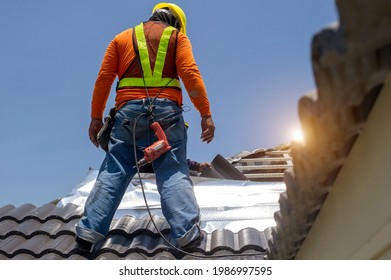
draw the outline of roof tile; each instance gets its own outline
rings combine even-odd
[[[148,215],[138,219],[131,216],[125,216],[113,223],[107,238],[96,244],[94,253],[88,259],[194,259],[202,256],[213,259],[223,254],[226,259],[263,259],[266,253],[267,243],[265,233],[252,228],[247,228],[235,233],[225,229],[217,230],[211,233],[204,232],[204,238],[199,247],[195,248],[187,255],[176,251],[170,247],[155,228]],[[87,259],[76,247],[74,238],[75,234],[75,226],[80,217],[80,207],[73,205],[66,205],[66,207],[56,207],[45,205],[38,208],[30,204],[25,204],[17,208],[8,206],[2,209],[5,215],[1,217],[0,246],[0,259]],[[163,235],[169,242],[174,243],[169,233],[170,229],[165,219],[158,216],[153,216],[154,222]]]
[[[7,205],[6,205],[0,208],[0,217],[6,216],[7,213],[16,208],[15,207],[15,206],[9,204]]]
[[[0,218],[0,221],[7,219],[12,219],[19,222],[24,220],[27,215],[31,212],[33,212],[36,208],[34,205],[30,204],[24,204],[19,207],[11,209],[6,213]]]

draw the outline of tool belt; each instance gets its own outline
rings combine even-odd
[[[108,150],[108,145],[110,138],[111,131],[114,123],[114,118],[116,111],[116,107],[114,107],[110,109],[109,114],[108,116],[104,118],[104,123],[97,135],[97,139],[100,146],[103,150],[107,152]]]

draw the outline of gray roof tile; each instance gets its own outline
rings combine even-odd
[[[28,214],[36,209],[36,208],[34,205],[30,204],[24,204],[19,207],[11,209],[3,215],[0,219],[0,221],[4,220],[5,219],[12,219],[15,221],[22,221]]]
[[[96,245],[96,249],[88,259],[194,259],[198,256],[205,256],[216,259],[218,255],[229,254],[223,258],[232,259],[263,259],[266,253],[267,245],[267,238],[265,233],[252,228],[247,228],[235,233],[225,229],[217,230],[211,233],[204,233],[205,237],[200,246],[194,249],[190,255],[179,253],[170,247],[155,229],[149,217],[137,218],[129,216],[125,216],[112,223],[112,227],[107,237]],[[3,214],[0,218],[0,259],[87,259],[76,247],[74,238],[75,234],[75,226],[81,215],[80,207],[73,205],[68,205],[61,207],[47,205],[36,207],[30,204],[25,204],[19,207],[6,206],[0,209]],[[153,216],[153,220],[166,239],[171,242],[170,229],[165,219],[158,216]],[[249,253],[261,254],[257,256],[247,255]]]
[[[0,208],[0,217],[3,217],[4,216],[9,212],[14,209],[15,209],[15,206],[9,204],[7,205],[6,205]]]

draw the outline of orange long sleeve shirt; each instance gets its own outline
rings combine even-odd
[[[93,90],[91,118],[102,119],[108,98],[109,97],[112,85],[116,77],[121,77],[127,69],[130,63],[136,56],[133,46],[132,37],[133,28],[130,28],[117,35],[110,43],[106,50],[96,82]],[[178,75],[181,79],[189,95],[191,101],[202,116],[211,116],[211,110],[205,86],[192,52],[192,48],[189,38],[184,34],[179,32],[177,40],[176,57],[176,64]],[[147,97],[145,89],[119,89],[116,95],[116,107],[119,108],[130,100],[145,98]],[[159,94],[159,98],[166,98],[176,102],[181,106],[183,102],[183,96],[177,90],[170,88],[166,88]],[[150,97],[153,97],[162,89],[158,88],[149,88],[148,90]]]

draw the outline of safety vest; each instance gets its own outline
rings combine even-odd
[[[163,71],[170,39],[172,33],[175,28],[170,26],[164,29],[160,39],[155,61],[154,69],[152,72],[151,67],[150,58],[144,31],[144,26],[142,22],[134,28],[135,36],[139,52],[139,61],[143,72],[142,77],[127,77],[126,75],[120,79],[116,89],[135,87],[175,87],[181,90],[181,86],[178,77],[163,77]]]

